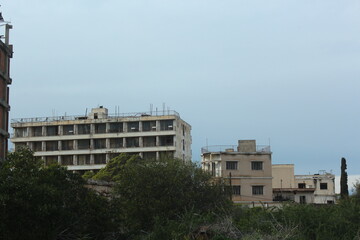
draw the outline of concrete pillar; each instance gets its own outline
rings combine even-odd
[[[127,124],[128,126],[127,122],[123,122],[123,132],[127,132]]]
[[[142,128],[143,130],[142,125],[142,121],[139,121],[139,132],[142,132]]]
[[[60,125],[58,127],[58,135],[61,135],[59,136],[63,135],[63,127],[64,126]]]
[[[108,137],[106,140],[106,149],[110,149],[110,140]]]
[[[78,135],[78,125],[74,125],[73,129],[74,135]]]
[[[160,131],[160,120],[156,120],[156,131]]]
[[[94,165],[94,154],[91,154],[90,157],[90,165]]]
[[[160,159],[160,155],[158,151],[156,153],[156,160],[159,160]]]
[[[108,133],[110,128],[110,124],[108,123],[106,123],[106,127],[105,132]]]
[[[41,149],[42,151],[46,151],[46,142],[42,141],[41,144],[42,144]]]
[[[58,141],[58,150],[62,150],[62,141]]]
[[[61,156],[59,154],[58,159],[58,164],[61,165]]]
[[[156,146],[160,146],[160,140],[159,136],[156,136]]]
[[[95,134],[95,124],[90,124],[90,134]]]
[[[42,126],[42,136],[46,136],[46,126]]]
[[[143,137],[139,137],[139,147],[143,147]]]
[[[126,148],[126,138],[123,138],[123,147]]]

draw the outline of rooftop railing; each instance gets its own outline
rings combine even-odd
[[[45,122],[64,121],[83,120],[90,119],[89,116],[85,115],[74,115],[70,116],[62,116],[44,117],[22,118],[11,119],[11,123],[22,123],[41,122]],[[165,111],[157,111],[145,112],[123,113],[111,113],[106,116],[108,117],[98,119],[109,119],[124,118],[128,118],[130,117],[135,118],[139,118],[149,116],[161,116],[176,115],[174,116],[180,117],[179,113],[173,110],[167,110]]]
[[[220,152],[238,152],[238,146],[236,145],[215,145],[211,146],[206,146],[201,148],[201,153]],[[271,153],[271,150],[269,145],[256,145],[256,153]]]

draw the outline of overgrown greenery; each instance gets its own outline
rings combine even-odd
[[[57,165],[47,167],[26,148],[9,155],[7,161],[2,164],[0,170],[0,239],[70,239],[152,239],[156,240],[179,239],[206,239],[221,240],[242,239],[246,240],[263,239],[320,239],[360,239],[360,201],[358,184],[356,195],[342,200],[337,204],[320,206],[289,203],[279,208],[250,208],[239,205],[231,205],[223,183],[214,181],[196,165],[174,159],[146,160],[123,154],[111,160],[107,167],[95,174],[89,172],[85,178],[90,178],[116,182],[112,198],[106,199],[84,187],[85,181],[79,176]]]

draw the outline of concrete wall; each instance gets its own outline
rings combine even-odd
[[[272,173],[273,179],[272,184],[273,188],[297,188],[297,185],[295,185],[294,170],[294,164],[275,164],[273,165],[272,166]]]

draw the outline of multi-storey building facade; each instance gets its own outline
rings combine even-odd
[[[335,187],[335,175],[322,171],[318,174],[310,175],[294,175],[294,164],[276,164],[272,166],[273,178],[273,192],[275,201],[292,201],[305,204],[305,203],[324,204],[331,204],[336,202]]]
[[[143,158],[159,158],[163,155],[169,155],[186,161],[191,159],[191,126],[180,118],[179,114],[174,111],[155,112],[145,113],[121,114],[109,115],[106,108],[101,107],[92,109],[91,113],[86,116],[69,116],[23,119],[13,119],[11,125],[14,129],[14,133],[11,139],[14,144],[16,149],[23,146],[26,146],[33,150],[35,155],[43,158],[46,164],[54,162],[67,166],[69,170],[79,171],[94,170],[101,169],[112,158],[123,152],[131,154],[138,154]]]
[[[228,181],[232,188],[232,200],[235,202],[272,202],[272,179],[271,156],[270,146],[257,146],[255,140],[239,140],[238,146],[209,146],[202,148],[202,168],[207,171],[208,171],[215,177],[220,177]]]
[[[0,40],[0,161],[4,159],[7,153],[9,133],[8,132],[8,119],[10,109],[9,102],[9,89],[8,85],[10,85],[12,81],[10,77],[10,58],[12,58],[13,51],[13,47],[9,43],[9,30],[13,27],[8,24],[2,24],[2,27],[5,27],[5,41]]]

